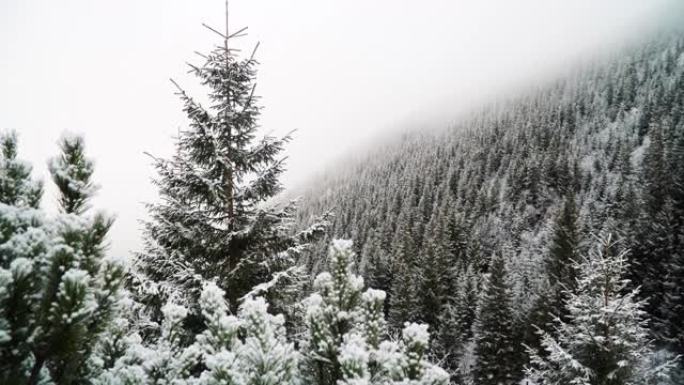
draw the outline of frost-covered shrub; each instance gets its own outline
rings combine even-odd
[[[306,330],[308,334],[303,341],[298,341],[299,351],[288,338],[283,315],[270,315],[265,298],[249,295],[243,298],[236,313],[231,315],[224,291],[212,282],[205,282],[198,301],[205,329],[189,339],[183,324],[190,313],[186,307],[170,302],[162,307],[163,316],[158,339],[144,342],[135,329],[122,333],[127,325],[116,326],[113,340],[125,345],[125,352],[94,382],[99,385],[166,384],[182,385],[255,384],[271,385],[306,384],[318,385],[371,384],[444,385],[448,383],[448,373],[426,360],[429,337],[426,325],[406,324],[400,340],[388,340],[383,313],[384,292],[371,289],[363,291],[363,280],[351,272],[351,242],[335,241],[330,251],[331,273],[321,273],[315,280],[314,291],[302,304],[306,310]]]
[[[150,384],[154,383],[210,385],[217,384],[296,384],[298,379],[297,372],[299,357],[293,344],[287,341],[283,316],[269,314],[267,304],[263,298],[246,298],[239,308],[237,315],[229,314],[224,292],[213,283],[205,283],[199,301],[206,330],[195,336],[191,344],[186,344],[182,325],[189,311],[181,305],[168,303],[162,308],[164,318],[161,327],[160,337],[152,343],[146,343],[134,332],[127,337],[128,346],[124,355],[95,382],[99,384]]]
[[[10,134],[2,139],[3,154],[0,163],[0,287],[0,383],[33,384],[54,382],[60,384],[82,383],[99,371],[101,362],[94,353],[103,331],[107,328],[117,308],[119,289],[125,266],[121,260],[104,257],[104,240],[112,220],[101,214],[90,217],[79,215],[69,206],[65,206],[67,192],[59,186],[62,213],[50,218],[37,208],[40,200],[40,185],[30,181],[30,168],[16,160],[16,137]],[[90,162],[83,157],[83,143],[80,139],[80,157],[74,158],[63,152],[61,167],[69,169]],[[69,190],[73,193],[80,186],[90,185],[91,173],[72,175],[79,183]],[[81,195],[83,205],[91,195],[90,191]],[[53,167],[51,171],[58,172],[58,167]]]
[[[429,335],[426,325],[407,323],[399,341],[387,340],[383,307],[386,295],[383,291],[371,289],[363,291],[363,279],[352,272],[352,262],[354,258],[351,241],[338,240],[333,242],[329,252],[330,271],[319,274],[314,283],[314,293],[306,300],[308,336],[303,347],[305,359],[305,382],[322,385],[327,384],[447,384],[449,377],[444,370],[428,362],[425,356],[428,346]]]

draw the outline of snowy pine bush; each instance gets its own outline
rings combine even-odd
[[[85,215],[85,205],[92,194],[91,185],[92,165],[84,156],[82,139],[76,139],[79,157],[71,157],[72,148],[63,145],[62,162],[53,163],[51,171],[56,180],[68,175],[75,183],[58,184],[61,214],[50,218],[37,208],[40,197],[36,182],[30,182],[30,168],[26,166],[19,167],[16,158],[16,136],[10,135],[3,138],[4,153],[0,168],[0,178],[4,187],[0,193],[0,280],[2,284],[0,291],[0,383],[32,384],[47,383],[68,384],[84,383],[101,369],[94,350],[116,312],[125,265],[122,261],[104,256],[105,238],[112,221],[103,214]],[[69,171],[81,168],[85,163],[89,172],[73,173]]]
[[[146,342],[134,328],[118,339],[125,348],[123,354],[94,381],[98,385],[141,384],[207,385],[230,384],[243,385],[309,384],[316,385],[369,384],[444,385],[448,383],[448,373],[427,360],[429,337],[426,325],[406,324],[400,339],[396,341],[388,339],[383,312],[384,292],[372,289],[363,290],[363,279],[352,273],[351,242],[336,240],[330,250],[331,272],[321,273],[316,279],[313,292],[303,303],[307,316],[305,328],[309,334],[302,341],[289,341],[283,315],[269,314],[267,301],[261,297],[246,296],[235,315],[231,314],[223,291],[214,283],[205,283],[198,301],[205,329],[200,333],[190,337],[182,325],[189,315],[187,307],[171,302],[162,307],[163,317],[158,338]]]
[[[399,341],[388,340],[384,317],[385,292],[372,289],[363,290],[363,279],[352,272],[354,256],[351,241],[336,240],[331,244],[329,258],[330,271],[319,274],[314,283],[314,293],[306,300],[308,336],[303,347],[305,360],[306,378],[305,382],[319,385],[352,384],[446,384],[449,380],[448,373],[427,361],[426,355],[429,337],[426,325],[407,323]]]
[[[263,298],[250,298],[244,301],[236,316],[230,315],[224,292],[213,283],[208,283],[203,288],[199,302],[206,329],[188,342],[182,325],[188,315],[187,307],[169,302],[162,308],[163,316],[160,337],[152,342],[145,342],[135,331],[126,337],[126,351],[111,368],[97,379],[97,384],[185,384],[202,385],[225,384],[296,384],[298,356],[292,343],[286,340],[283,317],[268,314],[267,305]]]

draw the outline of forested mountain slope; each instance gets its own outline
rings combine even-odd
[[[456,382],[489,377],[482,370],[488,357],[487,345],[499,345],[499,365],[507,366],[506,373],[519,373],[529,359],[522,342],[534,349],[540,345],[533,325],[549,330],[552,316],[568,320],[567,293],[577,289],[575,261],[584,258],[598,238],[611,234],[617,241],[605,250],[627,249],[629,287],[642,287],[638,299],[647,299],[648,328],[661,351],[684,353],[684,142],[684,34],[674,32],[661,35],[599,63],[587,66],[544,88],[509,101],[492,104],[445,131],[411,132],[312,183],[300,201],[299,222],[303,224],[324,211],[333,211],[332,236],[352,238],[359,258],[359,268],[371,286],[388,291],[388,315],[395,330],[406,321],[427,321],[438,335],[432,350],[452,369],[460,368]],[[314,271],[322,261],[308,261]]]

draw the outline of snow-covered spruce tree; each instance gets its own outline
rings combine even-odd
[[[440,315],[445,305],[453,302],[458,264],[462,262],[452,259],[453,254],[448,247],[447,215],[442,212],[441,217],[436,214],[441,210],[434,213],[428,225],[428,232],[433,236],[425,240],[420,255],[418,292],[420,293],[419,302],[420,306],[420,321],[429,324],[435,331],[440,329]],[[448,211],[446,203],[442,210]]]
[[[550,285],[550,298],[551,312],[556,315],[564,319],[564,293],[572,291],[575,285],[576,275],[574,269],[576,256],[579,248],[579,237],[577,211],[573,192],[569,192],[566,197],[553,225],[553,234],[547,257],[545,263]]]
[[[478,277],[471,267],[459,274],[455,297],[452,302],[445,305],[440,316],[440,326],[436,336],[435,351],[437,355],[441,360],[443,367],[449,371],[454,380],[461,381],[462,379],[458,370],[467,344],[472,339],[472,326],[475,320],[478,296]]]
[[[522,376],[522,369],[520,341],[514,326],[516,321],[513,317],[514,313],[512,306],[512,294],[506,276],[506,269],[503,257],[499,255],[494,255],[490,264],[489,273],[478,305],[474,328],[474,337],[476,362],[473,371],[474,382],[478,385],[509,385],[516,384]]]
[[[363,292],[363,279],[352,273],[352,262],[354,258],[351,242],[337,240],[332,243],[329,256],[330,273],[322,273],[315,279],[314,292],[306,301],[308,338],[303,345],[304,366],[305,374],[304,382],[319,385],[356,384],[448,384],[448,373],[427,361],[426,356],[429,336],[426,325],[406,323],[399,342],[386,340],[385,322],[383,312],[385,293],[379,290],[369,289]]]
[[[617,385],[666,384],[669,370],[674,363],[669,361],[653,366],[656,361],[649,340],[643,301],[638,300],[638,290],[628,290],[629,280],[624,278],[628,267],[626,252],[613,253],[615,245],[609,236],[600,241],[590,254],[577,265],[578,277],[577,292],[569,292],[567,301],[568,321],[555,320],[557,337],[553,337],[550,333],[542,332],[542,345],[546,353],[541,357],[535,349],[529,349],[531,363],[527,373],[532,382],[539,385],[556,384]]]
[[[221,45],[203,57],[205,61],[201,66],[190,65],[190,70],[208,90],[208,105],[203,105],[178,86],[178,93],[189,121],[189,127],[178,134],[175,155],[169,159],[153,159],[159,176],[155,181],[161,197],[160,203],[148,204],[151,219],[144,224],[144,251],[138,254],[137,263],[141,275],[131,280],[140,300],[149,306],[152,314],[159,318],[161,305],[174,294],[182,296],[194,304],[190,308],[191,316],[198,316],[196,304],[204,280],[212,279],[225,291],[232,311],[237,309],[239,300],[255,285],[273,279],[274,273],[292,267],[294,258],[311,236],[319,232],[320,225],[295,235],[291,225],[295,211],[294,202],[282,207],[269,207],[265,202],[282,190],[278,178],[283,171],[284,159],[280,154],[289,137],[256,139],[260,110],[255,93],[256,60],[253,53],[241,59],[228,44],[243,31],[231,35],[226,31]]]
[[[393,252],[392,261],[393,277],[390,294],[392,294],[389,300],[390,307],[388,316],[391,328],[395,330],[399,330],[405,322],[412,322],[417,321],[420,307],[417,290],[418,289],[417,280],[418,272],[417,249],[415,244],[414,235],[411,229],[413,220],[411,215],[402,216],[393,244]]]
[[[80,138],[62,140],[63,156],[50,164],[53,178],[69,182],[58,185],[62,214],[50,220],[41,211],[24,205],[27,200],[16,196],[30,196],[37,208],[39,199],[33,188],[4,190],[0,197],[0,226],[3,230],[0,239],[0,279],[3,283],[0,295],[0,383],[15,384],[37,384],[41,383],[76,384],[86,382],[99,367],[91,352],[110,321],[117,301],[124,268],[121,262],[104,257],[104,241],[112,220],[100,213],[91,218],[74,214],[74,205],[66,205],[76,193],[82,197],[80,208],[87,203],[87,199],[93,192],[89,173],[73,172],[84,168],[91,168],[90,162],[81,156],[77,161],[68,152],[75,148],[84,149]],[[29,186],[29,172],[20,175],[24,180],[15,182],[14,186]],[[0,171],[3,176],[10,174],[4,166]]]

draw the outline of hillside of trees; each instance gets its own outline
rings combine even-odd
[[[330,237],[353,238],[360,272],[372,286],[387,291],[387,314],[391,328],[398,329],[406,321],[426,322],[437,335],[430,351],[454,372],[458,383],[492,384],[511,383],[485,374],[490,361],[520,380],[530,353],[546,346],[542,335],[558,333],[555,317],[566,323],[574,319],[567,304],[580,288],[578,264],[600,240],[612,235],[611,252],[627,250],[624,278],[631,280],[623,291],[639,289],[634,299],[643,303],[649,337],[664,356],[684,353],[684,42],[682,33],[666,33],[577,70],[548,86],[507,101],[490,104],[446,130],[408,132],[346,166],[334,168],[305,188],[298,213],[298,223],[309,223],[313,214],[332,212]],[[305,261],[311,271],[318,271],[319,258]]]
[[[143,247],[132,256],[108,256],[108,233],[115,218],[91,207],[99,187],[93,159],[82,136],[65,134],[47,167],[57,192],[57,213],[43,208],[44,183],[33,178],[33,167],[22,160],[19,134],[10,130],[0,136],[0,385],[518,385],[675,385],[684,383],[684,205],[684,34],[665,34],[518,99],[491,105],[446,131],[407,133],[361,161],[316,181],[302,200],[280,203],[280,176],[285,169],[284,150],[291,137],[259,137],[260,102],[256,93],[257,51],[240,52],[231,45],[245,30],[224,32],[209,27],[222,40],[211,52],[199,54],[201,64],[190,64],[190,74],[207,92],[193,96],[172,79],[188,122],[176,139],[172,157],[151,156],[160,199],[147,205],[149,216],[143,224]]]

